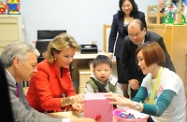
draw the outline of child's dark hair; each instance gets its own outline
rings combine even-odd
[[[92,65],[93,63],[93,68],[94,68],[99,64],[103,64],[104,63],[109,65],[111,69],[112,67],[112,62],[110,58],[108,56],[104,55],[99,55],[93,60]]]

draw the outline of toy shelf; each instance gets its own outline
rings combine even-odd
[[[160,12],[161,8],[164,8],[164,5],[160,4],[158,5],[148,6],[147,9],[147,23],[161,24],[163,19],[165,15],[165,14]]]

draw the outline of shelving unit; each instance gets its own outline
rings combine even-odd
[[[25,36],[23,23],[21,15],[0,15],[0,55],[4,49],[8,44],[18,41],[25,41]]]
[[[163,4],[159,4],[159,5],[148,6],[147,9],[147,23],[153,23],[158,24],[162,23],[163,17],[164,19],[165,14],[160,12],[160,9],[164,7],[164,5]],[[155,9],[156,7],[156,11]]]

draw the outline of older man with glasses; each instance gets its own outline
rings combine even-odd
[[[138,65],[135,54],[137,47],[145,42],[150,41],[157,41],[164,51],[166,58],[166,62],[165,67],[166,67],[175,72],[175,70],[174,66],[166,49],[163,39],[160,35],[157,34],[146,30],[146,29],[142,23],[139,19],[135,19],[131,21],[128,26],[128,36],[126,36],[123,44],[123,48],[121,54],[121,63],[123,68],[123,72],[120,74],[123,74],[123,82],[121,82],[122,86],[122,90],[125,92],[128,88],[128,84],[130,85],[131,91],[131,98],[133,98],[136,94],[141,84],[143,79],[145,76],[142,72],[138,67]]]

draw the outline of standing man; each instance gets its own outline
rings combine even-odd
[[[122,88],[127,88],[128,84],[130,85],[131,91],[131,99],[135,96],[141,84],[143,79],[145,76],[140,69],[139,69],[137,60],[135,54],[137,47],[145,42],[150,41],[157,41],[164,51],[166,57],[166,61],[165,66],[166,67],[175,72],[175,70],[174,66],[166,49],[163,39],[160,35],[157,34],[146,30],[146,29],[142,23],[139,19],[135,19],[131,21],[128,26],[128,36],[126,36],[123,45],[123,49],[121,55],[121,62],[123,70],[122,72],[124,81],[120,84],[122,84]],[[127,91],[127,89],[123,89],[123,91]]]
[[[1,58],[3,64],[4,64],[6,71],[5,69],[9,90],[10,100],[12,108],[12,112],[14,117],[14,121],[17,122],[94,122],[94,120],[83,118],[78,119],[74,120],[66,119],[59,119],[51,118],[46,115],[41,113],[30,107],[26,99],[22,89],[22,82],[20,81],[29,81],[34,72],[37,72],[36,66],[37,62],[37,58],[39,54],[38,50],[31,45],[26,43],[21,42],[17,42],[7,46],[2,53]]]

